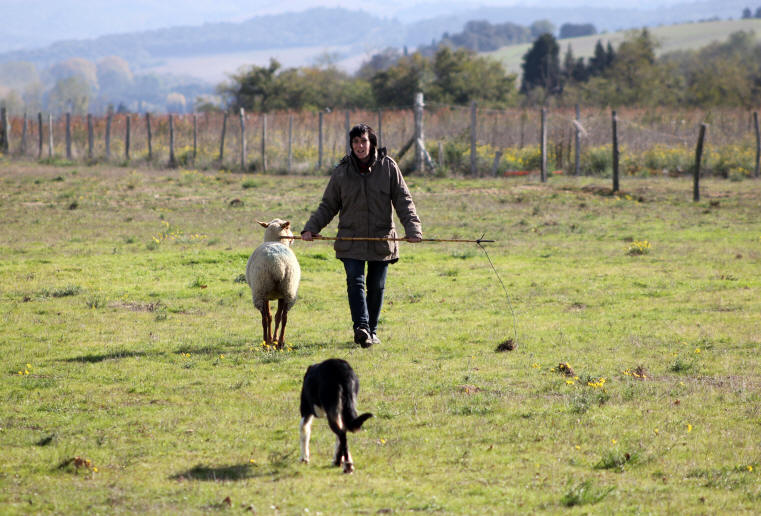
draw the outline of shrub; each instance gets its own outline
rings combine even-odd
[[[612,174],[612,149],[611,145],[606,145],[602,146],[589,148],[581,153],[581,167],[584,173],[594,175],[607,176]]]

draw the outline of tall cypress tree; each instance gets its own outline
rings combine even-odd
[[[536,87],[543,87],[547,93],[560,93],[562,89],[562,81],[560,69],[559,46],[554,36],[548,32],[538,37],[531,48],[523,57],[523,74],[521,92],[526,93]]]

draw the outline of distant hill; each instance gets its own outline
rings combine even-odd
[[[746,20],[730,20],[680,24],[676,25],[652,27],[648,29],[658,43],[657,54],[661,55],[669,52],[681,50],[695,50],[706,46],[715,41],[725,41],[732,33],[740,31],[754,31],[757,36],[761,36],[761,19],[748,19]],[[570,44],[575,58],[583,57],[588,58],[593,55],[596,42],[600,39],[605,46],[609,41],[615,48],[626,38],[628,31],[620,31],[575,38],[559,39],[561,61]],[[484,54],[499,60],[508,71],[520,75],[522,68],[522,58],[532,45],[528,43],[502,47],[496,51]]]
[[[140,67],[165,58],[209,55],[267,49],[354,44],[361,42],[370,46],[392,44],[401,45],[401,37],[394,38],[389,36],[397,26],[394,22],[373,17],[364,12],[341,9],[316,8],[296,13],[287,13],[254,17],[241,23],[211,23],[200,26],[183,26],[133,33],[102,36],[94,39],[60,41],[42,48],[9,52],[0,55],[0,62],[15,61],[31,62],[39,66],[48,66],[62,60],[74,57],[96,60],[108,56],[119,56],[134,66]]]
[[[41,68],[72,57],[80,57],[92,60],[114,55],[122,57],[136,70],[148,70],[157,66],[171,71],[174,60],[182,60],[177,67],[186,70],[194,68],[188,61],[195,57],[208,60],[212,55],[227,63],[226,73],[233,72],[254,53],[259,61],[247,64],[266,64],[269,57],[300,48],[307,57],[303,62],[288,63],[294,66],[309,64],[313,57],[324,50],[336,53],[339,59],[349,59],[356,68],[358,52],[368,54],[389,46],[413,49],[441,39],[443,34],[459,32],[469,20],[486,20],[493,24],[508,22],[526,26],[540,19],[547,19],[558,27],[564,23],[591,23],[601,32],[716,17],[740,16],[746,0],[699,0],[657,9],[652,8],[653,2],[633,3],[631,7],[563,7],[554,2],[544,6],[474,7],[469,3],[456,0],[441,0],[434,5],[411,1],[407,9],[397,9],[398,19],[390,12],[372,5],[358,4],[356,9],[332,8],[303,9],[309,2],[292,0],[285,4],[295,11],[255,16],[233,22],[218,22],[191,25],[188,20],[232,18],[237,13],[273,10],[274,6],[262,0],[200,0],[192,2],[169,0],[157,4],[148,0],[113,0],[106,3],[94,3],[87,0],[3,0],[2,16],[6,21],[0,37],[0,50],[14,42],[27,48],[0,53],[0,62],[18,61],[31,62]],[[121,18],[125,27],[144,26],[152,30],[105,35],[93,38],[86,35],[117,27]],[[54,34],[62,34],[70,38],[29,48],[35,36],[41,42],[50,41],[45,26]],[[162,21],[179,25],[166,28],[154,28]],[[219,78],[225,74],[220,71],[214,74]],[[79,39],[72,39],[75,34],[83,34]]]

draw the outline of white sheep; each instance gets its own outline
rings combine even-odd
[[[256,221],[266,229],[263,243],[256,248],[249,258],[246,268],[246,279],[252,291],[253,304],[262,313],[263,341],[269,345],[273,344],[276,336],[278,348],[282,349],[284,345],[284,336],[287,319],[287,313],[295,303],[300,279],[300,268],[297,258],[290,248],[294,239],[279,237],[292,235],[289,221],[275,219],[268,223]],[[275,331],[271,332],[272,318],[268,301],[278,299],[278,306],[275,316]],[[277,336],[279,326],[281,333]]]

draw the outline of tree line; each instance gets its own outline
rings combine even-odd
[[[507,73],[499,61],[478,54],[468,48],[455,48],[441,43],[430,57],[419,51],[406,55],[390,49],[375,55],[362,66],[357,74],[349,75],[330,65],[284,69],[275,59],[267,66],[252,66],[235,75],[216,89],[224,97],[224,106],[232,111],[241,108],[255,111],[352,108],[391,108],[408,106],[416,92],[424,92],[427,103],[467,105],[474,101],[485,107],[504,107],[534,105],[572,105],[576,103],[597,106],[690,106],[694,107],[733,106],[751,108],[761,103],[761,46],[750,32],[736,32],[723,42],[716,42],[698,50],[671,52],[657,57],[658,44],[647,29],[632,32],[616,47],[599,39],[590,58],[576,58],[570,45],[561,57],[561,48],[555,36],[548,32],[539,35],[524,56],[520,84],[516,75]]]

